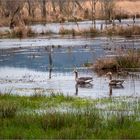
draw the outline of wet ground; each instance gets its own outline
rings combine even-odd
[[[60,33],[59,32],[62,28],[71,30],[72,29],[78,30],[81,29],[79,30],[90,29],[88,28],[93,27],[93,25],[92,21],[80,21],[78,22],[70,22],[58,23],[36,24],[30,26],[33,32],[38,33],[43,33],[50,32],[56,34]],[[136,19],[135,20],[135,24],[133,20],[134,19],[124,19],[120,21],[122,22],[120,22],[117,20],[114,21],[115,25],[118,25],[127,27],[133,25],[140,25],[140,19],[138,18]],[[110,24],[106,24],[105,21],[106,20],[96,20],[96,29],[102,30],[103,29],[106,27],[112,26],[111,22]],[[10,31],[9,27],[0,27],[0,32],[3,32]]]
[[[84,67],[87,63],[93,63],[100,58],[121,55],[132,49],[135,51],[140,51],[140,37],[130,38],[122,38],[118,37],[112,38],[103,37],[95,38],[87,38],[77,37],[73,38],[69,36],[62,37],[60,36],[52,36],[50,37],[42,37],[23,39],[1,39],[0,42],[0,92],[5,93],[10,93],[22,95],[30,95],[36,93],[40,93],[47,94],[51,92],[62,92],[66,95],[68,94],[74,96],[86,97],[93,98],[97,98],[117,96],[140,96],[140,72],[132,73],[125,77],[121,76],[112,76],[116,79],[124,79],[125,81],[122,87],[109,87],[108,82],[109,82],[108,78],[104,75],[100,76]],[[79,76],[86,76],[88,75],[93,77],[93,81],[91,85],[87,85],[86,87],[80,87],[75,85],[75,76],[73,72],[74,68],[78,68]]]

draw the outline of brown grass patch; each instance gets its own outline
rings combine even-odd
[[[100,59],[96,61],[93,67],[95,71],[106,70],[118,71],[120,69],[136,69],[138,68],[139,70],[140,66],[140,56],[138,51],[138,53],[131,51],[129,52],[128,53],[128,54],[121,56],[114,57],[110,58],[106,58]]]
[[[20,27],[16,27],[11,31],[10,36],[10,37],[14,38],[15,37],[23,38],[31,36],[33,36],[35,33],[34,34],[30,27],[26,27],[18,26]]]
[[[126,27],[120,26],[113,26],[115,27],[110,27],[104,30],[104,32],[106,35],[110,35],[110,36],[114,35],[123,36],[130,37],[134,35],[140,35],[140,26],[130,26]]]
[[[116,71],[118,68],[118,64],[115,58],[107,58],[105,59],[98,59],[94,65],[94,70],[96,71],[101,70],[105,70],[109,69],[114,70]]]

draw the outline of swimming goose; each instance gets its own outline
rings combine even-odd
[[[93,79],[92,77],[79,77],[78,79],[78,71],[76,70],[74,70],[75,76],[75,80],[77,84],[81,85],[90,84],[91,81],[92,83]]]
[[[125,80],[122,80],[112,79],[112,74],[113,73],[109,72],[105,75],[109,76],[110,81],[109,84],[110,85],[115,85],[113,86],[122,85],[124,81]]]

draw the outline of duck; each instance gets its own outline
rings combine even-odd
[[[84,85],[89,84],[93,81],[93,78],[91,77],[78,77],[78,72],[79,71],[75,70],[74,69],[75,77],[76,84],[80,85]]]
[[[112,79],[112,72],[108,72],[106,75],[107,77],[108,75],[110,80],[109,85],[114,86],[122,85],[124,81],[125,80]]]

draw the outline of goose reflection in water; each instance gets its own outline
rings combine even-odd
[[[122,85],[109,85],[109,97],[111,98],[113,94],[113,89],[123,89],[125,87]]]
[[[93,84],[90,83],[81,85],[76,83],[75,86],[75,92],[76,90],[75,95],[78,95],[79,88],[82,88],[80,89],[85,88],[89,88],[87,89],[93,88]]]

